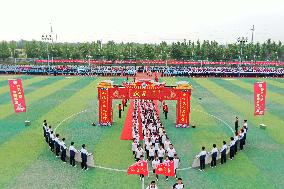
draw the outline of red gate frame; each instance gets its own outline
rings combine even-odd
[[[113,81],[104,81],[99,84],[98,89],[99,111],[99,125],[104,126],[109,126],[113,123],[112,108],[112,99],[138,99],[157,100],[161,101],[168,100],[177,100],[176,111],[176,127],[189,127],[190,121],[190,108],[191,86],[186,82],[180,82],[176,87],[170,86],[165,86],[165,83],[160,83],[149,80],[143,79],[135,82],[129,83],[125,83],[121,86],[113,85]]]

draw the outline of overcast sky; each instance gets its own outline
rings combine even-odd
[[[226,43],[235,42],[239,36],[243,36],[251,38],[251,33],[250,28],[255,24],[255,40],[261,42],[269,38],[284,41],[284,0],[99,0],[0,0],[1,9],[0,14],[0,40],[9,40],[30,39],[41,40],[41,34],[50,32],[50,23],[52,23],[54,33],[58,35],[58,41],[88,41],[101,40],[105,41],[112,40],[119,42],[123,41],[144,42],[156,43],[162,41],[172,42],[173,41],[180,41],[186,38],[192,40],[203,39],[215,40],[221,43]]]

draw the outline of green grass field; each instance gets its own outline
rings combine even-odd
[[[129,176],[125,173],[95,168],[83,173],[80,168],[72,168],[68,164],[64,164],[49,151],[43,137],[41,122],[45,119],[54,127],[66,118],[83,110],[88,111],[71,118],[61,124],[56,131],[67,139],[66,144],[74,140],[78,149],[82,143],[86,143],[89,150],[94,153],[95,165],[125,170],[133,161],[130,141],[121,141],[120,136],[127,111],[123,112],[123,119],[118,119],[117,107],[114,109],[115,121],[113,127],[90,127],[91,123],[98,121],[97,98],[97,83],[107,78],[94,77],[44,77],[22,76],[28,110],[28,118],[33,124],[29,127],[25,127],[24,122],[26,118],[26,114],[14,114],[12,107],[7,80],[13,76],[0,76],[0,188],[41,188],[52,189],[56,188],[135,189],[141,188],[141,183],[137,176]],[[215,115],[233,127],[235,116],[239,116],[241,121],[248,118],[249,128],[245,150],[239,153],[234,161],[228,161],[226,165],[218,166],[214,169],[207,167],[205,172],[200,172],[195,169],[182,170],[178,172],[178,176],[183,178],[186,188],[279,188],[283,188],[284,184],[284,86],[283,79],[221,79],[209,78],[205,79],[185,78],[162,78],[168,85],[172,85],[176,82],[184,80],[190,82],[193,86],[191,102],[191,123],[198,125],[197,129],[178,129],[174,127],[175,117],[175,101],[168,102],[170,114],[166,122],[162,116],[162,121],[165,125],[170,138],[174,145],[181,160],[181,168],[190,167],[194,157],[204,144],[209,151],[213,143],[217,143],[219,148],[223,140],[229,141],[229,138],[232,134],[229,128],[222,122],[208,115],[209,114]],[[253,85],[254,81],[267,81],[267,111],[264,117],[253,117]],[[158,183],[159,189],[170,189],[176,180],[172,178],[166,182],[161,175]],[[269,127],[265,130],[259,129],[259,123],[264,123]],[[147,184],[155,178],[151,172],[150,177],[145,179]],[[118,83],[122,82],[123,78],[108,78]],[[113,101],[115,106],[119,101]],[[197,99],[202,96],[202,100]]]

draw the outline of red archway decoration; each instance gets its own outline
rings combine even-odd
[[[186,82],[179,82],[177,86],[165,86],[165,83],[155,82],[151,80],[144,79],[129,83],[124,83],[121,86],[115,85],[114,86],[112,81],[104,81],[99,84],[98,88],[99,110],[99,125],[106,126],[111,124],[113,120],[112,111],[112,99],[138,99],[157,100],[161,101],[168,100],[177,100],[176,111],[176,127],[189,127],[190,121],[190,108],[191,86]]]

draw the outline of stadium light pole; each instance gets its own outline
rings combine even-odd
[[[52,36],[51,34],[42,34],[42,41],[46,43],[47,53],[47,57],[48,69],[49,69],[48,73],[50,74],[50,70],[49,55],[49,43],[53,41]]]
[[[93,57],[90,55],[86,55],[86,58],[88,58],[88,64],[90,68],[91,66],[90,59]]]
[[[246,37],[238,37],[238,39],[237,40],[240,46],[240,54],[239,58],[240,60],[240,64],[242,64],[243,58],[242,59],[243,53],[243,48],[244,44],[248,41],[248,38]],[[239,78],[240,76],[240,65],[238,65],[239,73]]]
[[[255,29],[254,24],[250,30],[252,31],[251,38],[251,43],[253,43],[254,39],[254,33]]]
[[[277,63],[279,61],[278,52],[276,50],[275,55],[276,53],[276,57]]]

